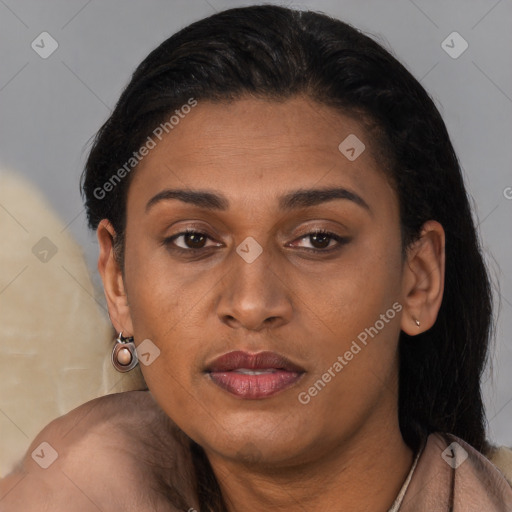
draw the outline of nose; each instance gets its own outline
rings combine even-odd
[[[286,283],[286,277],[284,272],[276,267],[276,259],[269,251],[263,248],[263,252],[252,262],[247,262],[235,252],[231,255],[230,270],[222,280],[220,288],[220,297],[217,304],[217,314],[221,321],[232,328],[242,328],[253,331],[258,331],[271,327],[275,328],[284,325],[290,321],[293,314],[292,291]]]

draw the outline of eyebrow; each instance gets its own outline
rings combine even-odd
[[[366,201],[354,192],[340,187],[333,188],[305,189],[299,189],[286,194],[280,197],[278,203],[280,209],[288,211],[296,209],[315,206],[322,203],[338,199],[351,201],[366,210],[372,215],[372,211]],[[162,201],[177,200],[203,208],[215,210],[225,211],[229,209],[229,200],[223,195],[215,192],[198,190],[176,189],[165,189],[150,199],[146,205],[146,214],[154,206]]]

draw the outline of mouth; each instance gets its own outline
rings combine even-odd
[[[272,352],[263,352],[252,354],[242,351],[233,351],[223,355],[206,366],[205,372],[208,376],[210,381],[222,389],[239,398],[246,399],[263,399],[271,396],[294,385],[305,374],[305,369],[295,364],[282,355]]]

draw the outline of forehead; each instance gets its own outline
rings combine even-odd
[[[246,98],[231,102],[218,102],[200,101],[189,113],[181,115],[178,123],[160,140],[153,137],[157,145],[139,162],[128,196],[149,197],[165,187],[230,189],[235,197],[242,190],[245,197],[266,195],[303,187],[339,185],[355,189],[362,194],[371,194],[383,189],[386,181],[382,166],[378,164],[376,145],[361,120],[320,104],[306,97],[297,97],[281,102],[252,98]]]

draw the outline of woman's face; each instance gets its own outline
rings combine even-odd
[[[145,339],[149,364],[140,363],[147,385],[162,409],[211,456],[234,461],[246,457],[283,465],[320,458],[355,435],[397,426],[397,349],[404,289],[398,202],[375,154],[372,140],[359,122],[301,96],[281,103],[249,98],[230,103],[199,102],[145,157],[135,172],[128,194],[124,286],[128,308],[111,315],[126,335],[133,333],[137,346]],[[225,378],[219,371],[217,384],[206,369],[217,357],[232,351],[277,352],[302,370],[250,376],[232,370]],[[311,191],[338,189],[336,197]],[[187,190],[189,196],[173,196],[170,191]],[[314,235],[314,230],[325,230],[334,236]],[[269,393],[277,381],[288,385]],[[231,391],[221,385],[225,380],[232,384]],[[198,234],[178,235],[188,229]],[[198,192],[209,194],[207,198],[193,195]]]

